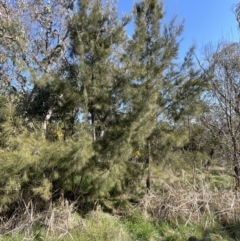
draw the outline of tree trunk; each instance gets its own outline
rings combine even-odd
[[[150,167],[151,161],[151,155],[150,157],[151,152],[150,145],[150,141],[148,141],[148,158],[146,160],[146,166],[148,170],[148,175],[146,179],[146,190],[147,194],[149,194],[151,189],[151,171],[150,169],[151,165]]]
[[[240,170],[239,165],[236,165],[234,166],[235,178],[236,181],[235,190],[239,190],[240,184],[240,176],[239,178]]]
[[[42,135],[44,139],[46,139],[47,129],[48,122],[51,117],[52,113],[52,109],[49,109],[47,114],[42,124]]]

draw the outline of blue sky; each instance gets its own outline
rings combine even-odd
[[[178,21],[184,20],[184,31],[181,37],[183,38],[180,48],[181,52],[186,52],[189,47],[195,42],[197,46],[197,52],[200,53],[205,45],[209,43],[216,44],[221,40],[235,41],[239,42],[240,38],[239,30],[235,16],[233,12],[233,6],[237,4],[240,0],[171,0],[164,0],[164,8],[166,12],[166,15],[163,22],[167,22],[176,13]],[[135,0],[118,0],[119,12],[120,14],[125,13],[129,14],[134,4]],[[131,35],[131,26],[130,25],[127,29]]]

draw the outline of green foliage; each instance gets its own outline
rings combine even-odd
[[[157,229],[158,227],[154,225],[154,223],[150,220],[146,218],[143,217],[142,214],[138,213],[139,212],[135,212],[125,218],[124,222],[128,231],[131,235],[132,240],[144,241],[153,240],[159,240],[160,237]]]
[[[4,21],[0,23],[10,34],[17,34],[21,24],[24,34],[18,41],[8,39],[0,44],[8,56],[8,64],[3,66],[5,86],[0,88],[0,187],[0,212],[9,210],[10,215],[14,210],[14,205],[21,203],[27,204],[33,202],[37,210],[45,210],[51,205],[66,199],[78,202],[79,206],[123,195],[135,197],[144,194],[147,184],[146,175],[151,176],[152,167],[164,161],[175,163],[178,169],[185,162],[189,166],[205,157],[207,142],[202,142],[201,136],[205,134],[204,129],[197,120],[195,125],[190,122],[202,109],[201,93],[207,87],[207,79],[194,67],[192,47],[182,63],[177,63],[179,44],[179,37],[183,29],[183,24],[177,24],[174,18],[169,24],[163,25],[163,4],[156,0],[142,0],[134,5],[133,14],[134,29],[132,38],[128,37],[125,28],[131,17],[125,16],[120,22],[117,10],[117,6],[110,1],[92,0],[75,1],[77,8],[72,12],[68,2],[53,0],[50,4],[36,0],[22,2],[18,10],[14,4],[9,3],[21,21],[8,26]],[[129,221],[128,225],[134,239],[144,240],[157,239],[156,226],[144,220],[136,221],[137,225]],[[89,237],[99,240],[104,239],[115,240],[113,235],[104,231],[97,236],[95,229]],[[110,225],[110,217],[97,217],[95,221],[104,228]],[[111,228],[116,231],[120,227],[115,219]],[[35,17],[36,9],[40,9],[39,16]],[[129,237],[123,234],[122,240],[128,240]]]
[[[86,220],[86,229],[84,233],[82,233],[80,240],[90,240],[88,241],[97,240],[102,240],[125,241],[129,241],[131,240],[123,225],[121,223],[118,218],[113,217],[107,214],[105,214],[101,212],[93,212],[91,213],[90,213]]]

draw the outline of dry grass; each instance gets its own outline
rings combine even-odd
[[[165,184],[161,191],[156,192],[152,192],[148,195],[145,196],[141,203],[140,207],[147,211],[152,217],[162,220],[173,222],[184,221],[186,225],[199,223],[202,219],[203,216],[211,217],[224,225],[229,225],[240,222],[240,193],[239,193],[232,189],[219,189],[210,187],[209,183],[199,179],[194,184],[186,182],[172,185]]]
[[[232,226],[240,222],[240,194],[230,187],[232,178],[224,172],[215,174],[214,170],[206,173],[200,172],[194,174],[183,172],[176,176],[173,171],[167,172],[166,177],[159,178],[155,175],[154,191],[144,196],[140,204],[136,205],[137,211],[142,214],[144,212],[155,220],[159,220],[162,225],[160,229],[164,229],[164,221],[176,227],[180,227],[179,234],[173,233],[172,229],[166,230],[160,234],[158,229],[148,222],[152,219],[141,220],[141,215],[133,222],[131,218],[125,225],[120,218],[101,212],[101,206],[97,205],[96,210],[89,213],[84,219],[77,215],[75,208],[74,203],[70,204],[66,201],[60,205],[52,207],[45,211],[41,212],[37,212],[32,203],[25,204],[17,207],[10,218],[6,221],[2,220],[0,224],[0,232],[3,234],[14,234],[18,233],[23,234],[30,240],[36,240],[36,235],[40,236],[42,240],[56,240],[51,238],[56,236],[56,239],[85,241],[100,240],[108,241],[106,240],[127,241],[133,240],[136,235],[153,238],[151,240],[158,240],[161,235],[167,238],[182,234],[185,239],[193,233],[184,230],[184,228],[201,226],[205,230],[215,226],[217,222],[221,227]],[[218,185],[212,184],[219,181],[224,183],[228,182],[230,185]],[[128,208],[126,212],[132,213]],[[133,207],[131,210],[136,211]],[[42,228],[43,232],[39,233]],[[174,178],[170,177],[174,174]]]
[[[75,207],[74,203],[70,204],[66,201],[65,203],[56,207],[51,207],[47,210],[42,212],[37,212],[31,201],[26,205],[23,201],[24,207],[23,209],[23,205],[19,205],[12,214],[11,217],[4,222],[4,218],[2,221],[0,227],[0,232],[3,234],[10,234],[25,233],[29,238],[34,240],[34,228],[44,228],[46,237],[50,234],[55,236],[56,234],[60,237],[67,235],[71,235],[68,231],[81,224],[81,220],[79,216],[75,215]]]
[[[12,241],[15,236],[17,240],[26,240],[30,241],[37,240],[67,240],[90,241],[94,240],[115,241],[129,241],[131,240],[129,236],[125,231],[118,218],[109,214],[102,212],[101,206],[97,206],[96,210],[89,213],[83,220],[75,211],[74,203],[72,204],[66,203],[57,207],[49,208],[50,210],[38,213],[37,214],[31,204],[25,207],[25,211],[19,209],[15,211],[11,218],[1,224],[1,232],[3,240],[7,240],[8,235]]]

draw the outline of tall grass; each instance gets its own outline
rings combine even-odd
[[[26,205],[26,210],[20,215],[13,215],[12,218],[1,224],[1,230],[4,235],[0,236],[0,240],[4,241],[37,240],[55,241],[60,240],[68,241],[72,240],[81,241],[171,241],[186,241],[191,236],[197,237],[199,241],[225,241],[240,240],[240,194],[231,188],[232,184],[233,178],[225,173],[220,173],[211,170],[205,173],[198,171],[195,173],[183,172],[179,175],[172,171],[168,173],[168,180],[162,176],[161,180],[156,178],[153,184],[154,189],[149,193],[140,199],[140,203],[132,205],[129,201],[127,205],[121,205],[121,212],[115,212],[121,214],[121,216],[105,213],[101,210],[101,206],[97,206],[96,210],[91,211],[83,218],[76,211],[73,204],[69,204],[62,206],[52,208],[41,213],[35,213],[32,205]],[[169,178],[169,173],[175,175],[172,182],[168,182]]]

